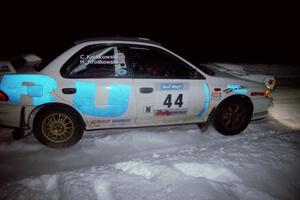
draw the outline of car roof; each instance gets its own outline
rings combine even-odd
[[[89,38],[81,40],[75,42],[75,46],[76,45],[87,42],[95,42],[100,41],[105,42],[105,41],[126,42],[141,42],[151,44],[157,45],[161,46],[161,43],[153,41],[149,39],[145,38],[139,38],[121,37],[98,37],[94,38]]]

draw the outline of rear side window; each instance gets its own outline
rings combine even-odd
[[[126,64],[126,59],[122,49],[116,46],[98,45],[93,45],[84,48],[71,57],[62,68],[61,71],[62,76],[68,78],[103,78],[124,77],[129,77],[129,71]]]

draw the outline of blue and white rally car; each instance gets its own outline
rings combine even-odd
[[[18,133],[28,133],[32,131],[38,140],[49,147],[60,148],[72,146],[80,140],[85,130],[147,126],[168,125],[194,123],[205,123],[211,119],[217,131],[225,135],[233,135],[242,132],[252,119],[265,118],[268,114],[268,108],[271,104],[272,98],[269,90],[264,84],[239,78],[225,72],[215,72],[204,66],[196,66],[155,42],[146,39],[114,38],[100,38],[81,41],[56,58],[39,72],[31,73],[13,73],[0,75],[0,125],[15,127]]]

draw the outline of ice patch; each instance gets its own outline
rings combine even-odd
[[[47,191],[51,191],[57,188],[58,176],[56,175],[43,175],[38,178],[29,178],[22,180],[19,182],[20,184],[33,190],[37,190],[42,191],[46,190]]]
[[[102,181],[104,180],[97,180],[96,182],[95,180],[94,186],[95,192],[97,196],[97,199],[101,200],[105,199],[106,200],[113,200],[114,198],[111,192],[111,185],[109,183],[105,182]]]
[[[240,179],[233,173],[229,170],[221,167],[208,164],[191,163],[187,163],[183,162],[185,163],[180,163],[174,164],[174,168],[186,175],[198,178],[201,177],[212,180],[221,182],[236,181],[240,181]]]
[[[153,156],[151,157],[155,158],[159,158],[161,156],[157,154],[153,154]]]
[[[129,161],[125,162],[121,162],[114,165],[115,169],[119,169],[129,174],[146,177],[146,179],[150,179],[154,177],[159,175],[161,172],[159,168],[159,167],[144,163],[145,162],[139,161]]]

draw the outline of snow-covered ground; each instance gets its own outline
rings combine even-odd
[[[130,129],[119,129],[87,132],[79,143],[72,148],[61,150],[50,149],[39,144],[32,135],[18,141],[13,141],[10,136],[10,129],[0,128],[0,199],[68,199],[72,200],[93,199],[109,200],[114,199],[165,199],[179,200],[187,199],[299,199],[300,195],[300,92],[299,88],[277,87],[274,93],[274,106],[271,110],[269,118],[252,122],[242,134],[230,137],[220,135],[211,126],[203,133],[194,125]]]

